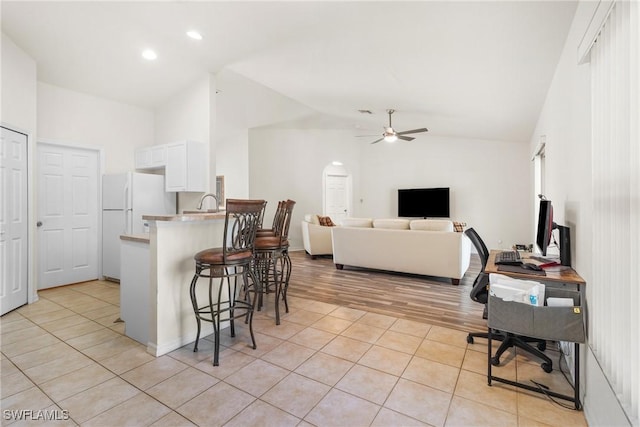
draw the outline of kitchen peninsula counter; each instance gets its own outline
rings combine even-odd
[[[189,287],[195,271],[194,255],[201,250],[222,245],[224,234],[225,212],[206,212],[172,215],[143,215],[143,220],[149,222],[149,329],[147,351],[156,356],[161,356],[195,340],[197,327],[189,292]],[[204,321],[201,337],[213,332],[211,324]],[[209,297],[203,295],[204,301]]]
[[[143,220],[156,221],[186,222],[197,221],[203,221],[215,219],[224,219],[226,215],[224,211],[216,212],[208,212],[204,211],[201,213],[187,213],[172,215],[143,215]]]
[[[150,239],[148,234],[124,234],[126,235],[121,235],[120,238],[122,241],[126,241],[144,243],[149,243]]]

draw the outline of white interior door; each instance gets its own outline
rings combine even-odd
[[[327,175],[325,183],[325,204],[325,214],[331,217],[335,221],[348,216],[349,215],[348,208],[349,193],[348,188],[348,177],[341,175]]]
[[[38,208],[39,270],[39,289],[97,279],[98,275],[98,202],[99,160],[98,151],[43,143],[38,143],[38,184],[37,188]]]
[[[28,302],[28,218],[27,195],[28,172],[27,157],[27,136],[23,134],[2,127],[0,142],[0,308],[0,316]]]

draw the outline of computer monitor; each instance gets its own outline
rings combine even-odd
[[[546,256],[548,247],[551,240],[553,229],[559,229],[559,242],[558,247],[560,254],[560,264],[564,266],[571,266],[571,248],[570,229],[566,226],[556,224],[553,219],[553,207],[551,201],[544,199],[540,200],[539,214],[538,218],[536,243],[541,252],[542,256]]]
[[[555,227],[553,220],[553,207],[550,200],[541,199],[540,202],[537,229],[537,236],[536,243],[541,252],[542,255],[545,256],[551,239],[552,232]]]

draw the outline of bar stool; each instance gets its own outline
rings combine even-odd
[[[258,309],[262,308],[262,293],[269,293],[269,286],[275,286],[275,303],[276,325],[280,324],[279,302],[281,297],[285,305],[285,311],[289,311],[286,297],[291,271],[291,262],[288,251],[289,246],[288,235],[293,208],[296,202],[292,200],[287,200],[279,203],[279,208],[281,212],[277,213],[278,221],[274,221],[273,234],[256,237],[254,255],[255,267],[259,284],[258,303]]]
[[[252,268],[254,245],[259,216],[264,204],[264,200],[249,200],[227,199],[226,206],[225,224],[222,247],[206,249],[197,253],[194,257],[196,264],[196,270],[190,286],[190,295],[197,323],[197,334],[193,351],[197,353],[202,321],[212,322],[214,332],[214,352],[213,365],[218,366],[220,336],[220,325],[222,321],[230,321],[230,336],[235,337],[234,319],[245,316],[245,323],[248,323],[253,349],[256,345],[252,327],[253,314],[256,298],[251,299],[250,291],[256,292],[257,279]],[[208,297],[205,305],[200,305],[197,300],[197,285],[200,277],[208,279]]]
[[[256,236],[263,230],[263,223],[265,211],[266,211],[267,201],[264,201],[263,204],[261,211],[258,218],[258,222]]]
[[[258,228],[256,236],[258,237],[273,236],[276,234],[278,227],[281,227],[282,222],[283,218],[285,205],[286,201],[279,201],[273,220],[272,227],[267,229],[262,227],[262,221],[260,224],[260,228]],[[261,222],[264,217],[264,211],[262,212]],[[266,201],[265,203],[265,211],[266,209]]]

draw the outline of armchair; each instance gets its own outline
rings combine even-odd
[[[314,259],[320,255],[333,255],[332,235],[331,231],[332,227],[320,225],[317,215],[307,214],[301,223],[302,231],[303,245],[306,252]]]

